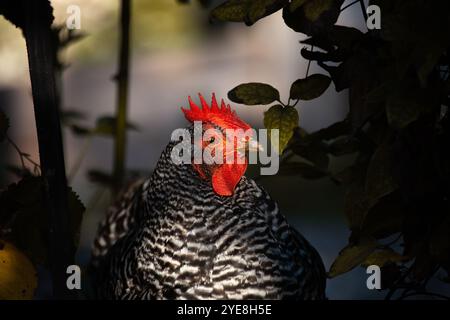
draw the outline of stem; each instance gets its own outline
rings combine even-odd
[[[306,78],[308,77],[311,63],[311,60],[308,60],[308,62],[305,78]],[[311,52],[313,52],[314,48],[313,44],[312,46],[311,44]]]
[[[357,3],[361,0],[356,0],[354,1],[340,9],[340,13],[341,12],[345,10],[349,7],[350,7],[356,3]]]
[[[117,194],[123,184],[125,169],[126,139],[127,107],[128,86],[129,70],[129,53],[130,31],[130,0],[121,0],[121,15],[120,22],[121,26],[120,39],[119,69],[116,77],[117,83],[117,98],[116,121],[114,165],[114,181],[115,179],[114,192]]]
[[[51,2],[43,1],[21,1],[25,22],[23,30],[26,42],[37,132],[42,176],[44,183],[44,190],[45,202],[49,216],[49,267],[52,275],[53,298],[69,298],[75,295],[66,287],[66,270],[68,266],[74,264],[75,247],[70,235],[66,176],[60,123],[57,105],[58,98],[54,72],[55,68],[54,48],[50,26],[53,20]]]
[[[359,1],[362,9],[362,13],[365,21],[367,22],[368,18],[367,12],[366,9],[364,2],[364,0],[361,0]]]
[[[6,136],[7,142],[11,144],[18,154],[21,162],[22,168],[25,170],[27,170],[24,159],[31,163],[34,167],[40,169],[40,165],[36,162],[27,154],[22,151],[21,150],[15,142],[7,135]]]
[[[27,170],[27,168],[24,161],[24,157],[22,152],[15,142],[7,135],[6,136],[7,141],[11,144],[18,154],[21,162],[22,168],[23,170]]]
[[[274,100],[276,101],[284,107],[287,107],[287,105],[282,102],[282,101],[278,99],[279,100]]]

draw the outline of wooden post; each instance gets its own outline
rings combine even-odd
[[[66,287],[66,270],[68,266],[74,263],[74,257],[75,249],[69,228],[69,217],[67,193],[67,185],[60,122],[57,105],[58,96],[56,91],[55,74],[54,45],[52,41],[50,27],[53,20],[52,8],[49,2],[45,0],[21,1],[24,17],[24,25],[23,30],[26,42],[31,82],[39,149],[41,170],[45,188],[45,195],[46,204],[49,215],[49,264],[52,277],[53,297],[59,299],[74,298],[74,294]]]

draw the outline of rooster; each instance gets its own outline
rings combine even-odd
[[[172,150],[179,141],[172,141],[165,148],[151,177],[147,180],[133,183],[114,205],[110,208],[104,220],[100,223],[92,252],[91,264],[95,287],[99,297],[110,299],[325,299],[325,273],[322,261],[315,249],[294,229],[287,223],[286,219],[279,211],[277,205],[263,188],[244,176],[249,161],[218,164],[175,164],[171,157]],[[220,108],[213,93],[210,106],[200,94],[201,108],[189,97],[190,109],[181,109],[189,122],[201,121],[203,130],[214,127],[219,134],[225,135],[225,129],[250,129],[249,125],[240,119],[222,99]],[[217,141],[225,141],[226,137],[213,137],[209,140],[200,142],[202,149]],[[194,135],[194,124],[187,128]],[[199,143],[192,139],[190,144]]]

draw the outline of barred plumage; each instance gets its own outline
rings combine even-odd
[[[323,299],[325,295],[325,271],[320,257],[313,247],[297,232],[289,226],[284,216],[279,213],[278,206],[263,189],[249,178],[237,176],[235,188],[229,194],[230,183],[213,188],[210,181],[199,173],[217,169],[213,167],[198,171],[192,164],[177,165],[171,161],[171,152],[176,142],[171,142],[165,149],[150,179],[134,183],[109,212],[99,228],[92,252],[92,268],[99,297],[114,299]],[[214,117],[223,110],[229,118],[224,120],[228,124],[238,117],[227,108],[219,109],[213,95]],[[201,113],[196,108],[190,116],[207,114],[208,110]],[[201,96],[203,110],[208,107]],[[240,125],[244,122],[234,121]],[[235,177],[227,171],[228,176]]]
[[[199,178],[190,165],[175,165],[170,161],[171,143],[164,151],[151,178],[143,183],[133,185],[117,205],[112,208],[101,225],[94,245],[92,265],[95,269],[100,297],[112,299],[173,299],[279,299],[283,298],[306,299],[324,299],[325,279],[324,267],[319,255],[301,235],[288,225],[285,218],[279,213],[277,205],[262,188],[252,180],[242,177],[233,196],[223,197],[216,195],[209,184]]]

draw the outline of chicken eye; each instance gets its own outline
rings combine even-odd
[[[213,143],[215,141],[215,137],[211,137],[209,141],[209,143]]]

